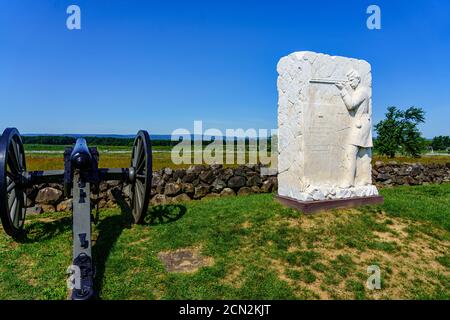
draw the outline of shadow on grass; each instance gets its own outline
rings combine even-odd
[[[95,273],[94,286],[98,297],[100,296],[102,289],[106,263],[111,251],[122,232],[125,228],[130,228],[132,224],[132,218],[131,209],[120,193],[114,193],[113,195],[123,214],[110,216],[103,219],[102,218],[96,226],[98,233],[98,237],[92,249],[93,260],[95,267]]]
[[[124,229],[131,228],[133,221],[131,208],[120,193],[114,194],[114,196],[122,214],[107,217],[99,222],[96,227],[99,235],[93,247],[93,258],[96,273],[94,283],[96,291],[99,297],[102,291],[106,263],[113,247]],[[186,207],[179,205],[168,205],[166,206],[158,206],[150,208],[144,218],[144,225],[153,225],[169,223],[180,219],[186,212]]]
[[[38,220],[34,221],[27,226],[25,228],[22,233],[16,236],[15,240],[21,243],[34,243],[51,239],[56,236],[65,232],[71,229],[72,223],[72,217],[64,217],[55,220],[49,221],[40,221]]]
[[[149,225],[151,226],[165,224],[177,221],[184,216],[187,210],[185,206],[181,205],[159,205],[150,208],[144,220],[144,225]]]
[[[120,236],[123,230],[132,226],[133,220],[130,206],[128,204],[120,193],[115,193],[114,196],[121,210],[121,214],[117,215],[108,216],[100,220],[96,226],[98,237],[92,247],[92,254],[96,272],[94,282],[95,289],[99,298],[102,290],[106,264],[112,249]],[[23,234],[17,237],[16,241],[23,243],[35,243],[51,239],[72,229],[72,216],[49,221],[34,221],[25,227]],[[142,225],[151,226],[165,224],[173,222],[178,220],[186,214],[186,207],[182,205],[158,205],[149,209]]]

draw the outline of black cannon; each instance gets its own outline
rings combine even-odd
[[[107,169],[98,167],[99,154],[96,148],[88,147],[85,139],[79,138],[73,147],[66,148],[64,155],[64,170],[36,171],[27,171],[24,148],[21,137],[17,129],[8,127],[0,138],[0,216],[4,230],[9,235],[16,239],[22,235],[26,212],[26,189],[38,184],[49,183],[63,183],[65,196],[73,198],[73,267],[78,269],[78,284],[72,289],[72,300],[85,300],[94,298],[95,294],[93,282],[95,271],[91,251],[91,225],[92,221],[90,197],[92,186],[98,186],[101,181],[116,180],[131,184],[130,208],[132,213],[134,223],[141,223],[148,209],[152,176],[152,158],[151,141],[147,131],[139,131],[133,145],[130,168]]]

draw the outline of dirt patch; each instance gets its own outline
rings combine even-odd
[[[158,257],[163,263],[165,267],[168,272],[178,272],[189,273],[196,272],[200,267],[209,266],[213,265],[213,258],[209,257],[205,257],[200,254],[200,250],[197,248],[184,248],[171,251],[167,251],[158,253]]]
[[[252,223],[250,221],[246,221],[242,224],[242,228],[247,229],[251,228],[252,227]]]

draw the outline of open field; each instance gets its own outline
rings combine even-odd
[[[65,146],[43,145],[25,145],[28,170],[48,170],[63,169],[63,154]],[[117,146],[97,146],[100,153],[100,167],[117,168],[130,166],[131,149],[129,147]],[[373,162],[380,161],[387,163],[391,161],[415,163],[418,162],[425,164],[430,163],[445,163],[450,162],[450,155],[425,155],[420,158],[400,157],[400,156],[393,159],[376,155],[374,155]],[[153,147],[153,166],[155,170],[167,167],[176,168],[185,168],[190,166],[186,164],[177,165],[172,162],[170,152],[172,147],[164,146]]]
[[[97,271],[97,284],[102,299],[382,299],[450,299],[450,184],[382,189],[386,204],[380,206],[331,211],[309,216],[281,206],[268,194],[203,200],[151,208],[143,225],[130,225],[128,216],[117,209],[102,212],[100,222],[94,227],[95,241],[93,248]],[[0,230],[0,299],[65,299],[67,295],[64,270],[70,264],[71,244],[71,214],[44,214],[30,218],[26,224],[27,235],[21,243],[14,242]],[[367,267],[374,264],[380,266],[382,289],[373,291],[366,289]],[[162,261],[175,262],[170,258],[179,254],[193,258],[183,260],[176,270],[185,272],[168,272]]]

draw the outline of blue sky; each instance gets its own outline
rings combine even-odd
[[[177,128],[193,129],[193,120],[203,120],[205,128],[277,128],[276,64],[281,57],[295,51],[308,50],[365,59],[372,63],[374,116],[375,122],[382,118],[388,105],[404,108],[414,105],[426,109],[427,123],[421,127],[426,137],[450,134],[450,2],[445,0],[423,1],[300,1],[182,1],[32,0],[0,0],[0,128],[15,126],[23,133],[103,133],[130,134],[143,127],[154,134],[170,133]],[[69,31],[66,27],[66,9],[72,3],[81,7],[82,30]],[[371,4],[380,5],[382,17],[382,30],[366,29],[366,8]]]

